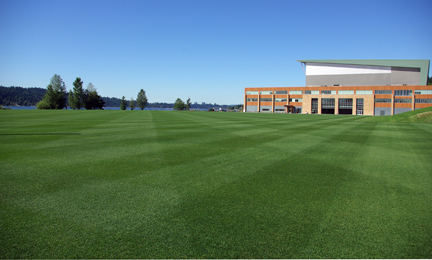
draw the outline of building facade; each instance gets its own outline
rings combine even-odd
[[[372,115],[392,115],[427,107],[432,106],[432,86],[427,85],[430,60],[300,60],[306,76],[306,87],[245,88],[244,97],[244,112],[293,113]]]

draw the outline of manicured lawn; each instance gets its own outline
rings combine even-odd
[[[368,122],[357,116],[329,115],[310,115],[145,111],[13,111],[0,111],[0,258],[432,258],[432,124]]]

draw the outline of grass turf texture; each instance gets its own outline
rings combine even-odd
[[[430,258],[432,254],[432,124],[414,123],[389,123],[357,121],[359,116],[143,111],[12,111],[0,111],[0,217],[0,258]]]

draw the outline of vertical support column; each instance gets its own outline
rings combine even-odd
[[[321,108],[322,104],[322,98],[319,97],[318,100],[318,114],[321,114],[322,112]]]
[[[340,98],[335,97],[335,114],[339,114],[339,104],[338,99]]]
[[[415,109],[415,90],[412,90],[412,111],[416,110]]]
[[[246,103],[247,97],[246,93],[244,96],[244,103],[243,112],[246,112],[247,110],[247,104]]]
[[[391,92],[393,92],[391,102],[391,115],[394,115],[394,106],[395,108],[394,99],[395,99],[394,96],[395,98],[394,94],[394,90]]]
[[[258,101],[257,108],[257,112],[260,112],[260,94],[258,94]]]
[[[357,100],[356,98],[351,99],[353,100],[352,105],[352,115],[356,115],[357,113],[357,108],[356,104]]]
[[[272,91],[272,106],[271,113],[274,113],[274,109],[275,99],[274,91]]]

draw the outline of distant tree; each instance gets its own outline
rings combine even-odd
[[[69,93],[69,105],[72,109],[76,109],[80,110],[84,105],[85,93],[84,94],[83,84],[83,80],[82,82],[81,78],[77,77],[75,81],[73,83],[74,87],[72,92],[72,89]]]
[[[174,110],[184,110],[185,108],[185,103],[179,98],[178,97],[174,104]]]
[[[142,88],[138,94],[136,102],[138,107],[142,110],[146,107],[148,103],[148,99],[147,99],[145,91]]]
[[[191,103],[190,98],[188,98],[186,104],[186,110],[189,110],[191,106]]]
[[[127,101],[125,100],[125,96],[123,96],[120,102],[120,109],[122,110],[126,110],[127,106]]]
[[[427,85],[432,85],[432,77],[428,77],[428,80]]]
[[[67,101],[67,95],[66,88],[65,84],[60,76],[60,75],[55,74],[51,79],[46,92],[43,98],[43,100],[47,103],[51,110],[52,109],[62,109],[66,107]]]
[[[131,99],[129,102],[129,107],[132,109],[130,110],[134,110],[135,106],[135,102],[132,96]]]
[[[99,109],[103,109],[105,103],[101,96],[99,95],[98,94],[96,89],[92,83],[89,83],[86,89],[83,94],[84,106],[86,110]]]

